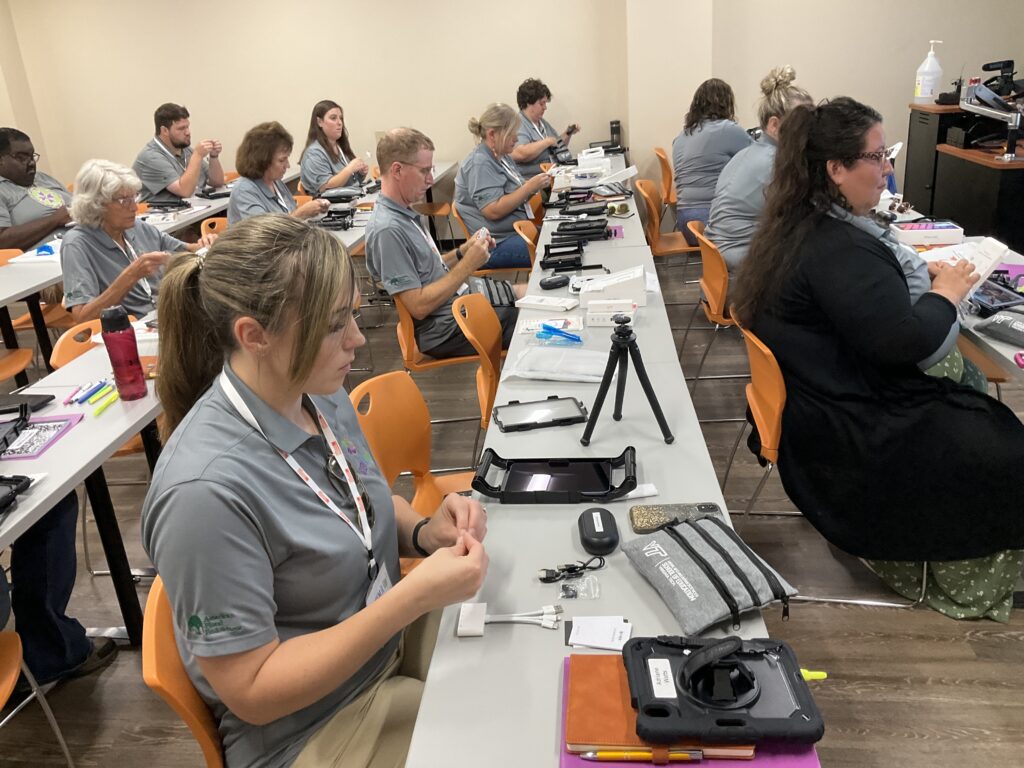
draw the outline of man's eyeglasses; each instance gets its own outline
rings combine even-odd
[[[30,162],[37,163],[41,156],[39,153],[9,153],[7,156],[24,165],[28,165]]]
[[[852,159],[859,159],[872,160],[876,165],[881,165],[886,161],[892,162],[897,156],[903,147],[903,142],[897,142],[897,143],[883,150],[872,152],[859,153]]]
[[[351,494],[349,486],[339,463],[332,453],[328,458],[326,467],[329,479],[334,489],[355,509],[355,502]],[[358,475],[350,466],[356,487],[360,494],[366,508],[368,521],[371,528],[375,525],[375,511],[368,495]]]
[[[130,208],[137,204],[136,196],[130,196],[115,197],[110,201],[126,208]]]
[[[435,165],[425,166],[420,166],[413,163],[402,161],[397,161],[402,165],[410,166],[418,170],[425,178],[434,174],[435,169]]]

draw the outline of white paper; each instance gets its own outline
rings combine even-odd
[[[956,245],[931,249],[921,254],[926,261],[945,261],[951,264],[955,265],[965,260],[971,262],[979,275],[979,279],[968,294],[968,299],[1002,262],[1009,250],[1007,246],[991,237],[987,237],[982,241],[967,242]]]
[[[569,639],[569,645],[576,647],[582,647],[614,651],[621,651],[625,643],[630,639],[632,631],[632,625],[621,616],[598,616],[594,617],[573,617],[573,626]]]

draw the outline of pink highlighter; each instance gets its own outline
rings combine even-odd
[[[1024,369],[1024,351],[1020,351],[1014,354],[1014,361],[1020,368]]]

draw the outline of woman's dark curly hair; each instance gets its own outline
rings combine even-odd
[[[529,78],[520,85],[517,91],[517,104],[520,109],[524,109],[529,105],[546,98],[550,101],[552,97],[551,91],[543,82],[535,78]]]
[[[684,119],[684,131],[688,136],[706,120],[735,120],[735,102],[733,90],[729,84],[719,78],[711,78],[700,84],[696,90],[692,99],[689,110]]]

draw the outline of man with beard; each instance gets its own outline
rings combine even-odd
[[[139,153],[132,168],[143,183],[140,200],[156,203],[176,202],[182,198],[190,197],[208,185],[218,187],[225,183],[223,170],[219,158],[223,146],[217,140],[205,139],[197,143],[195,148],[191,147],[189,112],[184,106],[166,102],[154,112],[155,135]]]
[[[17,129],[0,127],[0,249],[14,248],[28,250],[63,233],[70,220],[69,208],[72,196],[62,184],[52,177],[37,170],[38,155],[29,136]]]

